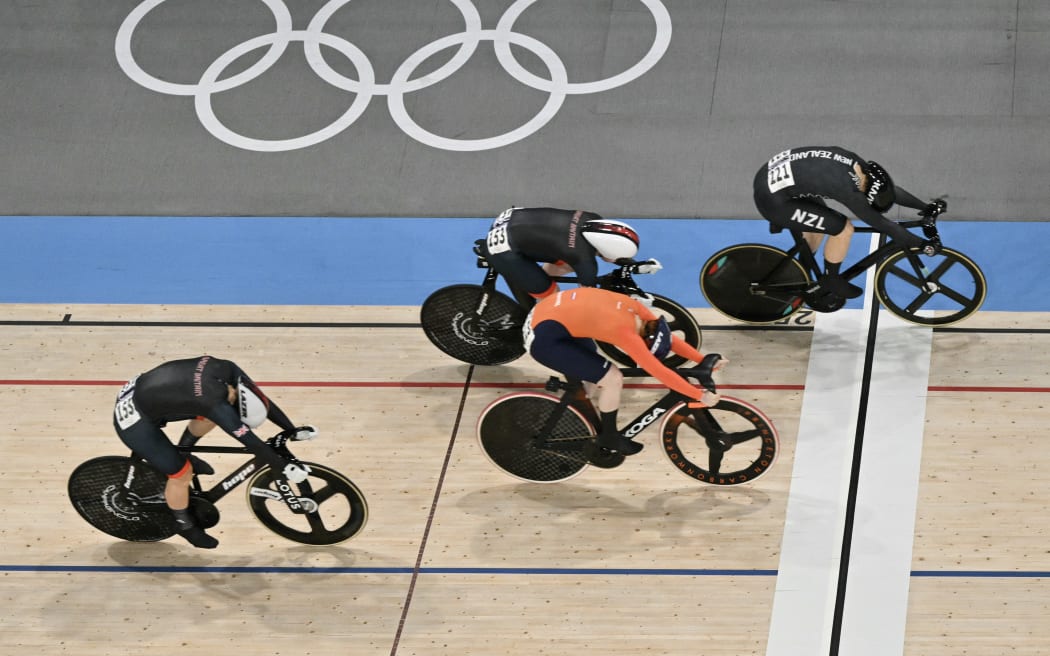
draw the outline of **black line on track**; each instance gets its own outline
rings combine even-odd
[[[871,382],[880,306],[873,303],[870,312],[868,329],[861,382],[861,392],[859,403],[850,480],[848,490],[834,612],[830,643],[830,656],[839,656],[842,626],[854,526],[867,415],[871,389]]]
[[[366,328],[421,329],[421,324],[414,322],[296,322],[292,321],[278,322],[196,321],[128,321],[106,320],[74,321],[69,313],[60,320],[0,320],[0,326],[34,326],[97,327],[176,327],[197,328],[201,327],[220,328]],[[758,332],[812,332],[812,325],[746,325],[721,324],[717,325],[701,325],[701,331]],[[952,326],[942,327],[933,326],[933,333],[1012,334],[1050,334],[1050,328],[972,328]]]
[[[469,365],[449,442],[439,475],[430,510],[427,518],[408,589],[391,650],[390,655],[396,656],[418,578],[422,568],[422,561],[445,479],[463,415],[466,399],[469,392],[473,373],[475,369],[475,365]]]
[[[421,328],[421,323],[393,322],[263,322],[169,321],[72,321],[68,315],[61,321],[52,320],[0,320],[0,326],[57,326],[80,327],[180,327],[195,328],[199,327],[262,328],[406,328],[417,329]]]

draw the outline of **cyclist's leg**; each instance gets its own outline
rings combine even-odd
[[[180,447],[192,447],[205,435],[213,429],[217,425],[213,422],[203,417],[197,417],[189,421],[181,436],[178,445]],[[190,453],[188,457],[195,472],[199,474],[208,475],[214,474],[214,469],[204,460]]]
[[[770,223],[795,232],[801,232],[806,241],[814,251],[824,240],[824,274],[818,281],[819,285],[818,292],[822,288],[844,298],[855,298],[863,291],[840,277],[839,271],[848,251],[854,230],[852,224],[845,215],[827,206],[821,198],[796,198],[786,195],[755,192],[756,207]]]
[[[617,416],[622,394],[623,376],[619,369],[598,353],[597,344],[592,340],[573,337],[558,321],[546,320],[534,327],[530,353],[536,361],[568,377],[582,380],[597,408],[601,419],[597,443],[604,448],[627,455],[635,454],[642,449],[642,445],[623,437],[617,429]]]
[[[490,254],[488,258],[491,265],[504,279],[516,300],[527,309],[531,309],[537,299],[541,299],[554,293],[557,289],[557,285],[538,262],[513,251],[505,251],[500,253]]]
[[[189,460],[178,451],[161,429],[144,418],[140,418],[137,422],[123,428],[114,421],[114,426],[120,440],[136,454],[142,457],[161,473],[168,477],[164,492],[166,502],[175,516],[178,526],[178,533],[194,545],[203,548],[214,548],[219,543],[216,539],[206,533],[196,523],[189,510],[189,492],[193,477],[193,468]]]

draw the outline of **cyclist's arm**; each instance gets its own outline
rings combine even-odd
[[[249,451],[274,467],[280,472],[287,462],[249,428],[241,422],[238,412],[234,407],[224,402],[218,402],[206,416],[224,431],[242,443]]]
[[[672,334],[671,347],[672,352],[689,360],[698,363],[702,361],[704,356],[686,341]]]
[[[284,412],[277,405],[272,398],[268,398],[269,402],[267,419],[278,426],[285,431],[291,431],[295,429],[294,425]]]
[[[899,244],[908,247],[920,247],[923,243],[923,239],[897,223],[887,218],[872,208],[865,201],[854,202],[843,203],[861,220],[879,232],[887,235]]]
[[[897,186],[895,189],[895,202],[900,205],[910,208],[920,210],[925,209],[927,203],[921,200],[909,192]]]
[[[704,390],[693,386],[675,372],[664,365],[649,351],[643,338],[631,332],[622,342],[617,344],[636,364],[667,387],[693,400],[700,400],[703,395]],[[686,344],[689,350],[696,351],[690,347]]]
[[[598,270],[597,262],[595,258],[582,257],[577,261],[569,263],[576,275],[577,283],[581,286],[592,287],[597,286]]]

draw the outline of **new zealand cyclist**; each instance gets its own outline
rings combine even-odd
[[[204,461],[192,457],[193,463],[178,451],[161,429],[170,421],[190,420],[180,439],[179,446],[190,446],[216,426],[237,439],[290,481],[298,483],[306,479],[310,468],[288,463],[251,431],[268,419],[301,440],[316,437],[316,430],[311,426],[295,427],[282,410],[258,388],[239,366],[230,361],[204,355],[199,357],[167,362],[132,379],[119,392],[114,413],[114,426],[119,437],[132,451],[168,477],[164,498],[176,517],[179,534],[196,547],[215,548],[219,542],[198,526],[189,511],[189,491],[195,467],[203,474],[215,473]]]
[[[828,237],[824,250],[825,270],[816,287],[808,291],[817,296],[830,292],[841,299],[858,297],[862,290],[839,276],[854,231],[849,216],[827,206],[826,198],[842,204],[857,218],[906,247],[921,248],[930,256],[939,250],[941,244],[924,240],[883,215],[895,204],[919,210],[922,216],[937,215],[947,208],[943,200],[925,203],[897,185],[879,163],[862,159],[853,152],[837,147],[802,147],[782,151],[760,168],[754,179],[754,198],[757,209],[773,226],[803,233],[812,250],[816,252],[824,238]]]
[[[669,351],[698,363],[705,357],[686,342],[673,335],[665,319],[656,315],[646,304],[627,296],[595,287],[560,291],[536,304],[526,325],[525,345],[535,360],[569,378],[583,381],[585,390],[597,407],[602,420],[596,442],[602,449],[627,455],[637,454],[644,446],[622,435],[617,429],[617,417],[623,386],[623,373],[598,352],[596,340],[614,345],[631,357],[637,365],[668,387],[705,406],[715,405],[719,399],[717,394],[693,385],[660,362]],[[720,369],[729,361],[723,358],[712,369]]]
[[[546,298],[558,289],[552,278],[574,272],[581,286],[597,285],[598,269],[597,258],[613,263],[623,259],[632,259],[638,254],[639,238],[635,230],[623,222],[605,219],[593,212],[542,207],[530,208],[513,207],[500,214],[492,225],[481,250],[496,272],[502,275],[520,304],[530,308],[537,299]],[[659,262],[651,260],[639,268],[639,273],[653,273],[661,268]]]

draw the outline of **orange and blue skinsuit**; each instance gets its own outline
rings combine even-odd
[[[651,353],[641,333],[643,323],[659,318],[648,306],[626,295],[596,288],[582,287],[558,292],[538,303],[531,314],[531,336],[526,340],[530,353],[538,362],[567,376],[594,383],[601,380],[611,363],[598,353],[595,341],[611,344],[624,352],[640,367],[669,388],[698,401],[705,390],[694,386],[663,364]],[[698,363],[704,356],[680,338],[672,336],[671,351],[687,359]]]

